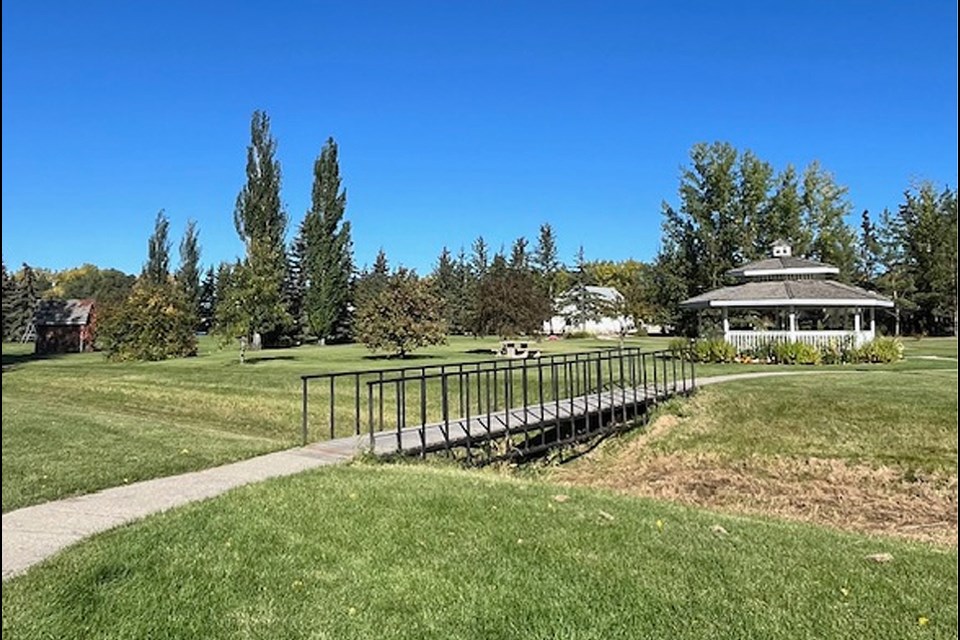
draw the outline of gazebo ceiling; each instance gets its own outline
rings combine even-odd
[[[718,307],[762,308],[795,307],[894,307],[894,302],[878,294],[853,286],[830,280],[785,280],[779,281],[747,282],[743,284],[716,289],[688,299],[680,303],[681,308],[698,309]],[[740,269],[745,269],[751,265],[746,265]],[[829,265],[820,265],[832,269]]]

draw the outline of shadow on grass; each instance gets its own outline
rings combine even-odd
[[[441,356],[426,354],[408,354],[402,357],[396,354],[373,354],[362,356],[363,360],[375,361],[394,362],[398,363],[411,362],[422,360],[428,360],[440,358]]]
[[[476,348],[474,349],[467,350],[463,353],[474,355],[486,355],[491,356],[495,354],[497,350],[490,348]]]
[[[2,356],[2,372],[7,373],[28,362],[34,361],[56,359],[66,354],[53,353],[49,354],[23,353],[14,354],[4,353]]]
[[[245,364],[256,364],[273,361],[291,361],[296,359],[296,356],[286,355],[265,355],[261,356],[246,357]]]

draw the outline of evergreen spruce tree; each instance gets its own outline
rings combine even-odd
[[[881,260],[881,248],[876,226],[873,222],[868,211],[864,210],[861,215],[860,235],[857,250],[857,280],[859,286],[868,288],[875,289]]]
[[[371,299],[379,295],[386,288],[390,275],[388,259],[382,246],[378,252],[371,270],[364,269],[357,280],[355,288],[356,298],[358,308],[362,306]]]
[[[525,238],[521,236],[515,240],[512,246],[510,261],[509,265],[511,269],[518,271],[527,271],[529,268],[529,255],[527,250],[528,242]]]
[[[40,288],[35,270],[24,262],[20,271],[14,276],[15,286],[10,307],[10,337],[15,341],[20,341],[32,323],[37,302],[40,296]]]
[[[544,319],[551,322],[554,315],[558,311],[557,302],[561,287],[558,277],[562,270],[562,265],[560,261],[555,239],[552,228],[547,222],[540,226],[538,241],[532,259],[534,268],[537,273],[540,287],[549,301],[548,317]],[[551,324],[548,328],[550,334],[554,333],[555,329]]]
[[[287,269],[284,284],[284,298],[287,310],[292,320],[291,333],[297,341],[302,340],[307,324],[305,314],[305,300],[307,284],[305,269],[306,249],[304,235],[304,226],[301,221],[298,231],[291,244],[287,262]]]
[[[148,241],[148,257],[142,271],[142,278],[152,284],[161,285],[167,282],[169,275],[170,250],[169,231],[169,221],[163,209],[156,214],[154,230]]]
[[[468,302],[467,323],[468,331],[476,337],[486,335],[490,328],[490,312],[486,305],[489,301],[484,300],[484,290],[482,285],[490,266],[489,247],[483,237],[479,236],[473,243],[469,266],[470,280],[469,287],[465,293],[465,297]]]
[[[201,282],[199,301],[199,330],[206,332],[213,331],[215,315],[217,286],[216,272],[211,265],[207,270]]]
[[[584,249],[581,244],[575,256],[574,267],[572,275],[572,287],[563,297],[562,306],[570,309],[565,318],[568,326],[578,331],[585,330],[587,322],[599,320],[603,309],[603,302],[598,296],[590,292],[586,287],[590,284],[588,268],[588,264],[585,258]]]
[[[463,303],[463,294],[462,285],[457,272],[457,266],[448,249],[443,247],[430,279],[436,296],[441,304],[441,316],[447,324],[448,330],[452,333],[461,333],[463,328],[457,325],[460,318],[459,310]]]
[[[5,261],[2,264],[2,341],[13,341],[12,320],[13,306],[16,293],[16,286],[13,279],[6,269]]]
[[[189,220],[179,247],[180,262],[175,275],[176,283],[181,292],[187,308],[195,319],[195,326],[199,329],[201,311],[200,307],[201,299],[200,261],[201,250],[199,243],[199,236],[195,221]]]
[[[348,330],[350,299],[350,281],[353,270],[350,222],[343,220],[347,194],[341,189],[337,143],[329,137],[315,162],[311,207],[304,220],[303,229],[306,283],[305,308],[310,331],[319,338],[320,343],[345,337]]]

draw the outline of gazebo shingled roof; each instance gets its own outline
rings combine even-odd
[[[714,307],[757,307],[800,306],[813,307],[836,306],[869,307],[893,307],[893,302],[875,293],[853,286],[830,280],[783,280],[779,281],[751,282],[712,290],[686,300],[681,303],[681,308],[698,309]]]
[[[753,276],[780,275],[787,275],[791,274],[800,275],[808,274],[813,275],[821,274],[826,275],[834,275],[839,273],[839,269],[831,265],[807,259],[791,256],[777,256],[754,261],[727,271],[727,275],[740,278],[747,278]]]

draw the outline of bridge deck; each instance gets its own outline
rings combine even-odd
[[[648,387],[606,389],[601,392],[550,402],[477,415],[467,415],[444,422],[376,432],[371,436],[367,434],[350,438],[358,447],[379,455],[397,453],[414,453],[468,445],[542,429],[554,425],[570,425],[585,420],[597,419],[597,427],[606,413],[608,423],[635,413],[635,409],[693,388],[692,381],[682,381],[668,389]],[[334,444],[329,442],[319,446]]]

